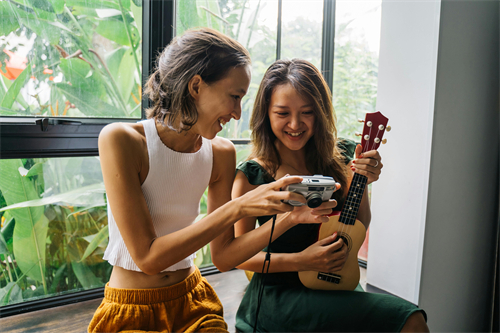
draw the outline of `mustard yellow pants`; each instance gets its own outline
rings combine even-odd
[[[200,271],[197,270],[181,282],[169,287],[153,289],[121,289],[111,288],[106,284],[104,299],[94,315],[88,328],[88,333],[99,332],[227,332],[227,325],[223,318],[223,310],[221,302],[215,292],[206,279],[201,276]]]

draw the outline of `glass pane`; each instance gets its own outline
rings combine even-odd
[[[104,1],[90,0],[40,1],[13,0],[0,2],[0,72],[0,116],[90,117],[117,118],[141,118],[142,10],[141,0],[108,0]]]
[[[209,244],[196,252],[195,264],[200,268],[213,265],[211,258],[210,250],[210,246]],[[251,146],[247,144],[241,145],[235,145],[236,148],[237,160],[236,166],[241,162],[246,160],[249,155],[251,150]],[[203,195],[200,204],[200,215],[198,216],[196,221],[198,221],[204,217],[207,213],[207,198],[208,188]]]
[[[281,51],[281,58],[286,59],[298,58],[307,60],[313,64],[319,69],[321,68],[322,36],[323,14],[323,0],[308,0],[306,5],[304,1],[288,0],[284,0],[282,6],[282,28]]]
[[[102,257],[108,241],[108,234],[105,191],[98,157],[77,157],[73,158],[29,159],[0,159],[0,209],[1,221],[0,244],[0,304],[6,305],[104,286],[109,279],[111,267]]]
[[[378,61],[380,38],[381,0],[372,1],[336,1],[335,44],[334,67],[333,100],[339,125],[339,137],[349,138],[354,140],[358,140],[354,133],[363,130],[357,120],[359,118],[365,119],[365,113],[375,111],[377,91]]]
[[[228,138],[250,138],[249,121],[256,93],[265,71],[275,60],[276,56],[277,16],[278,4],[277,0],[186,0],[176,0],[176,32],[178,36],[189,28],[208,27],[218,30],[239,41],[250,53],[252,61],[252,78],[248,93],[242,100],[242,115],[239,121],[232,121],[217,135]]]

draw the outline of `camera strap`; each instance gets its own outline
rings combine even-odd
[[[255,315],[254,330],[253,332],[256,333],[259,312],[262,300],[267,274],[269,271],[270,262],[271,258],[270,247],[272,242],[272,238],[274,230],[276,219],[276,215],[273,215],[269,242],[267,248],[265,259],[263,264],[262,273],[263,274],[262,278],[260,282],[258,296],[257,307]],[[267,270],[266,267],[266,262],[267,264]]]

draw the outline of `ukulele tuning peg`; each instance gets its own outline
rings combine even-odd
[[[362,136],[362,133],[356,132],[355,135],[358,136]]]
[[[390,132],[391,130],[391,126],[387,126],[386,129],[387,132]]]
[[[364,120],[360,118],[359,117],[357,121],[361,123],[364,123]]]
[[[387,143],[387,139],[383,139],[382,142],[382,144],[386,144]]]

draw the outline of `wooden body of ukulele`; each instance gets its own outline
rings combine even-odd
[[[358,220],[348,221],[354,224],[347,224],[339,220],[345,220],[345,217],[341,214],[331,216],[329,222],[323,223],[319,231],[319,235],[318,239],[322,239],[331,235],[336,231],[338,234],[337,238],[342,238],[345,244],[347,244],[349,254],[342,270],[331,273],[311,271],[305,271],[299,272],[299,278],[303,285],[311,289],[326,290],[354,290],[359,283],[360,275],[359,265],[357,255],[363,243],[366,236],[366,227]]]
[[[303,285],[311,289],[324,290],[354,290],[359,283],[360,275],[358,260],[357,255],[363,243],[366,236],[366,227],[356,218],[367,181],[366,176],[355,173],[351,182],[345,202],[339,215],[334,215],[330,217],[330,221],[322,224],[320,228],[318,238],[319,240],[329,236],[336,232],[338,233],[338,237],[342,238],[348,247],[348,257],[342,270],[331,273],[312,271],[303,271],[298,273],[299,278]],[[366,114],[365,123],[361,142],[364,152],[377,149],[381,143],[383,134],[386,130],[388,119],[379,112]]]

